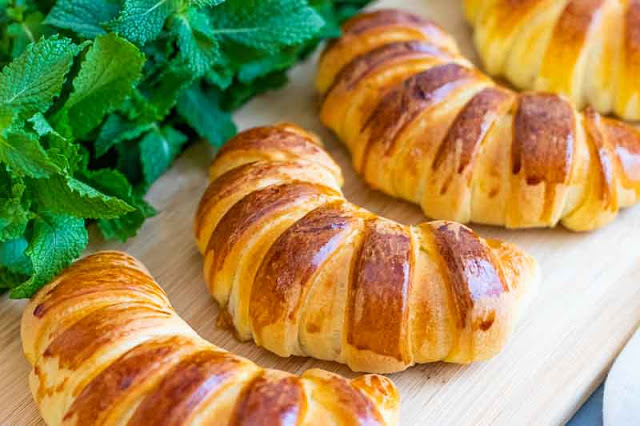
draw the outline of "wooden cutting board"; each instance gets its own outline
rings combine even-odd
[[[408,425],[558,424],[565,422],[603,379],[614,358],[640,323],[640,206],[623,212],[613,224],[593,233],[577,234],[562,229],[514,231],[478,226],[473,227],[483,236],[505,239],[521,245],[539,260],[544,276],[540,291],[503,352],[493,360],[468,366],[439,363],[418,366],[391,376],[402,393],[401,423]],[[216,344],[265,366],[299,373],[311,367],[320,367],[349,376],[354,374],[339,364],[302,358],[279,358],[250,343],[238,343],[229,332],[215,328],[217,308],[206,290],[201,272],[201,259],[194,244],[192,222],[196,205],[206,186],[206,169],[214,152],[202,142],[187,151],[170,171],[153,186],[148,197],[161,213],[148,221],[137,237],[126,244],[104,243],[94,231],[91,250],[114,248],[126,250],[144,262],[167,292],[176,309],[196,330]],[[378,213],[404,223],[417,223],[425,219],[418,208],[371,190],[354,174],[346,151],[321,125],[315,113],[317,102],[312,83],[315,62],[311,61],[293,70],[291,83],[284,89],[256,99],[236,115],[240,129],[286,120],[318,132],[324,139],[331,153],[343,168],[346,180],[345,193],[349,199]],[[22,355],[19,336],[20,315],[25,302],[4,299],[0,303],[0,424],[29,425],[42,423],[27,386],[29,367]],[[475,59],[469,29],[464,23],[459,0],[381,1],[376,7],[401,7],[429,16],[455,35],[465,53]]]

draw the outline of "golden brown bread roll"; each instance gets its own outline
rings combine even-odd
[[[122,252],[100,252],[78,261],[38,292],[25,309],[22,322],[23,351],[33,367],[29,387],[47,425],[261,425],[391,425],[396,424],[399,401],[397,390],[389,379],[376,375],[367,375],[351,380],[322,370],[312,369],[299,376],[276,370],[263,369],[248,360],[225,351],[202,339],[173,310],[165,294],[141,263]]]
[[[589,104],[602,113],[612,112],[627,120],[640,120],[640,0],[530,0],[524,1],[498,0],[464,0],[466,16],[475,30],[475,42],[486,69],[490,74],[504,76],[519,88],[548,91],[568,95],[580,109]]]
[[[580,114],[565,98],[545,93],[515,93],[496,84],[477,70],[461,56],[452,38],[430,21],[398,11],[384,10],[357,16],[345,24],[343,36],[329,44],[318,65],[317,86],[323,97],[321,118],[345,143],[352,153],[354,166],[372,186],[387,193],[419,204],[427,216],[432,218],[518,227],[551,227],[560,222],[572,230],[590,230],[610,222],[621,208],[636,203],[640,195],[640,131],[621,122],[602,117],[590,109]]]
[[[536,261],[512,245],[496,241],[486,241],[464,226],[450,222],[434,222],[405,227],[347,202],[340,191],[342,180],[340,169],[327,154],[316,137],[291,124],[251,129],[239,134],[222,148],[210,169],[211,182],[199,205],[195,229],[199,248],[204,255],[204,273],[211,292],[221,308],[220,323],[233,327],[240,340],[251,340],[281,356],[300,355],[346,363],[355,371],[394,372],[415,364],[442,360],[460,363],[486,359],[496,354],[506,342],[525,299],[530,293],[538,274]]]

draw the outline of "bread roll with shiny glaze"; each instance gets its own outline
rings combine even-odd
[[[352,380],[318,369],[308,370],[300,376],[276,370],[263,369],[248,360],[225,351],[202,339],[173,310],[165,294],[140,262],[122,252],[101,252],[78,261],[38,292],[25,309],[22,322],[22,336],[24,352],[33,369],[30,376],[30,385],[35,401],[47,425],[154,425],[392,425],[396,424],[399,401],[398,393],[391,380],[377,375],[367,375]]]
[[[345,363],[355,371],[398,372],[416,363],[441,361],[464,363],[490,358],[503,347],[537,278],[537,262],[511,244],[483,239],[464,226],[450,222],[434,222],[408,227],[376,215],[348,202],[341,193],[342,174],[316,137],[291,124],[250,129],[237,135],[222,148],[210,168],[211,182],[200,203],[195,228],[198,245],[204,256],[204,274],[212,294],[221,307],[220,323],[232,327],[241,340],[250,340],[281,356],[300,355]]]
[[[372,186],[394,196],[419,204],[428,217],[505,226],[511,228],[556,226],[559,222],[573,230],[593,230],[613,220],[620,208],[637,203],[640,196],[640,131],[619,121],[602,117],[589,108],[581,114],[563,97],[551,94],[530,92],[519,94],[499,86],[472,66],[459,52],[452,38],[432,22],[400,11],[382,10],[357,16],[345,24],[343,36],[329,44],[320,60],[316,84],[322,96],[321,119],[347,146],[352,153],[354,166]]]
[[[566,95],[580,108],[590,104],[601,113],[613,113],[627,120],[640,120],[640,0],[532,0],[515,2],[510,0],[464,0],[466,16],[475,29],[474,40],[486,69],[490,74],[504,76],[516,86],[523,89],[543,90]]]

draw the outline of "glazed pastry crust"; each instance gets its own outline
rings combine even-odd
[[[430,21],[394,9],[361,14],[345,24],[343,36],[329,44],[320,59],[316,84],[322,96],[320,116],[324,124],[335,132],[351,152],[355,168],[371,186],[388,194],[419,204],[428,217],[505,226],[511,228],[565,226],[575,231],[592,230],[610,222],[622,207],[634,205],[640,196],[640,131],[621,122],[602,117],[590,108],[580,113],[562,96],[539,92],[517,93],[499,86],[472,66],[459,52],[452,38]],[[497,1],[488,1],[471,4],[493,4]],[[517,4],[537,4],[542,2],[530,1]]]
[[[538,277],[537,263],[519,249],[507,243],[484,240],[463,225],[441,221],[406,227],[349,203],[341,193],[341,170],[323,149],[317,137],[291,124],[250,129],[238,135],[223,147],[210,168],[211,183],[202,198],[196,215],[195,230],[198,246],[204,257],[204,273],[210,291],[221,307],[220,324],[232,327],[240,340],[250,340],[281,356],[300,355],[346,363],[352,370],[384,373],[400,371],[416,363],[443,361],[463,363],[487,359],[502,349]]]
[[[543,90],[568,96],[580,108],[591,105],[602,114],[614,113],[627,120],[640,120],[640,0],[531,0],[514,2],[506,0],[464,0],[466,16],[475,29],[474,40],[484,64],[489,74],[504,76],[521,89]]]
[[[202,339],[174,311],[162,290],[139,261],[122,252],[109,251],[95,254],[78,261],[38,292],[26,307],[22,322],[22,337],[24,353],[33,367],[29,381],[34,399],[47,425],[277,425],[284,424],[307,425],[354,425],[358,424],[393,425],[397,423],[399,395],[392,382],[383,376],[369,375],[350,380],[323,370],[311,369],[299,376],[276,370],[263,369],[248,360],[225,351]]]

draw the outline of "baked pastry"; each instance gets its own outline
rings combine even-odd
[[[580,109],[589,104],[602,113],[614,113],[627,120],[640,120],[640,0],[533,0],[516,2],[508,0],[464,0],[465,11],[469,21],[475,29],[475,42],[486,69],[490,74],[504,76],[519,88],[541,90],[568,95]]]
[[[291,124],[249,129],[225,144],[210,168],[211,182],[199,205],[195,229],[198,245],[204,256],[204,273],[211,293],[220,306],[220,323],[232,327],[240,340],[250,340],[281,356],[300,355],[345,363],[355,371],[386,372],[400,371],[414,364],[443,360],[462,364],[491,357],[503,347],[538,275],[536,261],[511,244],[480,238],[467,227],[451,222],[434,222],[405,227],[349,203],[341,193],[342,174],[316,137]]]
[[[400,11],[385,10],[360,15],[345,23],[343,36],[330,44],[320,59],[316,85],[323,97],[320,119],[345,142],[352,154],[354,166],[370,185],[387,193],[419,204],[428,217],[511,227],[554,227],[559,222],[573,230],[591,230],[610,222],[622,207],[636,203],[640,195],[640,131],[619,121],[604,118],[589,108],[582,114],[561,96],[545,93],[515,93],[497,85],[461,56],[452,38],[432,22]]]
[[[22,322],[22,337],[25,356],[33,367],[30,377],[30,387],[42,415],[48,425],[270,425],[353,425],[357,424],[386,425],[396,424],[399,399],[397,390],[389,379],[376,375],[369,375],[350,380],[324,370],[312,369],[299,376],[276,370],[263,369],[248,360],[225,351],[204,340],[175,313],[163,291],[140,262],[123,252],[100,252],[78,261],[38,292],[25,309]]]

